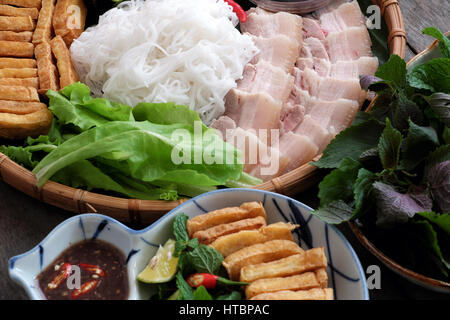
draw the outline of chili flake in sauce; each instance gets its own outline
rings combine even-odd
[[[75,244],[63,251],[55,260],[55,261],[40,273],[37,278],[40,287],[45,296],[49,300],[68,300],[72,299],[81,300],[124,300],[128,299],[129,291],[128,276],[126,264],[126,257],[120,250],[111,244],[100,240],[87,240]],[[76,275],[74,266],[78,267],[80,271],[80,287],[71,289],[67,282],[73,284],[72,277]]]

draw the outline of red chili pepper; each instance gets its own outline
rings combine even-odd
[[[48,288],[52,290],[58,288],[64,280],[68,278],[70,275],[72,271],[72,267],[70,263],[64,263],[60,268],[61,270],[55,277],[48,285]]]
[[[84,269],[91,273],[96,274],[101,277],[105,276],[106,272],[101,268],[98,266],[89,264],[81,263],[77,265],[79,266],[79,267]]]
[[[242,23],[245,23],[247,19],[247,15],[246,13],[240,5],[233,0],[223,0],[225,1],[231,6],[233,7],[233,10],[236,14],[239,19]]]
[[[191,287],[196,288],[202,285],[206,288],[209,289],[214,289],[218,283],[220,283],[226,285],[246,285],[249,283],[245,282],[238,282],[229,280],[225,278],[220,277],[216,275],[205,273],[197,273],[191,275],[187,278],[187,282]]]
[[[73,291],[71,297],[72,299],[76,299],[90,292],[96,288],[99,282],[99,280],[91,280],[87,282],[86,282],[82,285],[80,289],[77,289]]]

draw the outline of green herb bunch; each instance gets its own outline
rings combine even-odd
[[[438,39],[441,56],[408,70],[404,60],[394,54],[379,70],[374,77],[361,78],[362,86],[377,93],[377,98],[369,112],[359,112],[351,126],[336,137],[325,150],[321,159],[313,164],[319,168],[333,169],[319,185],[320,208],[313,213],[327,223],[338,224],[348,221],[357,221],[370,239],[395,260],[421,273],[449,281],[450,255],[450,64],[450,41],[436,28],[427,28],[423,32]]]

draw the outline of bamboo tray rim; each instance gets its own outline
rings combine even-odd
[[[88,212],[105,214],[115,218],[120,221],[135,223],[152,223],[163,214],[173,209],[189,199],[181,199],[177,201],[149,200],[130,199],[105,195],[71,187],[49,181],[41,188],[37,187],[36,178],[33,173],[14,162],[5,155],[0,152],[0,178],[15,188],[32,197],[46,203],[77,213],[84,213]],[[307,163],[281,176],[253,187],[257,189],[276,192],[281,194],[292,195],[303,191],[314,185],[320,181],[317,168],[309,163]],[[373,3],[379,5],[389,30],[388,44],[391,54],[396,54],[403,58],[405,57],[406,43],[406,34],[398,0],[372,0]],[[311,162],[319,160],[322,155],[317,155]]]

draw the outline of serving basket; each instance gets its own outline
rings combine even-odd
[[[41,188],[37,188],[37,181],[35,175],[10,159],[0,152],[0,178],[5,182],[20,191],[43,202],[76,213],[84,213],[88,212],[105,214],[125,223],[149,224],[155,221],[165,213],[173,209],[188,199],[181,199],[177,201],[149,200],[129,199],[104,195],[79,189],[72,188],[64,185],[49,181]],[[254,187],[261,190],[271,191],[290,196],[303,191],[317,184],[321,177],[317,168],[309,163],[281,176]],[[406,34],[398,0],[372,0],[373,3],[379,5],[389,32],[387,42],[391,54],[397,54],[404,59],[406,46]],[[316,161],[322,156],[320,155],[311,161]]]

